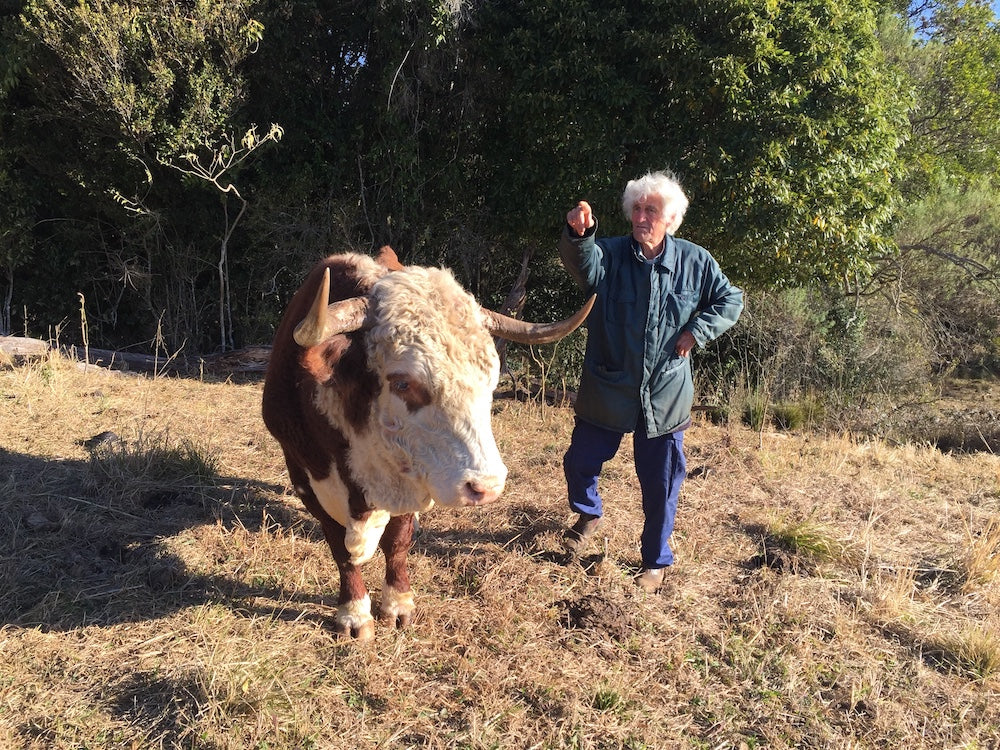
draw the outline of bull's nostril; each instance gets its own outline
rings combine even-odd
[[[474,479],[466,481],[462,489],[462,493],[467,503],[472,505],[487,504],[497,500],[503,489],[503,482],[491,478],[484,480],[480,480]]]
[[[486,490],[479,484],[472,481],[467,481],[465,487],[466,493],[468,498],[472,504],[477,504],[481,503],[486,495]]]

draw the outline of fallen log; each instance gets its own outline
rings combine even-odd
[[[26,358],[41,357],[47,355],[50,350],[49,345],[45,342],[37,339],[11,336],[0,336],[0,355],[5,355],[11,358]]]
[[[73,347],[64,347],[61,351],[66,356],[89,365],[124,371],[154,374],[161,374],[171,371],[167,368],[169,360],[165,357],[155,357],[148,355],[92,348],[84,349]]]
[[[155,355],[94,348],[69,347],[60,347],[60,353],[65,357],[90,365],[115,370],[157,375],[167,374],[193,376],[207,374],[215,376],[261,374],[265,372],[271,347],[253,346],[229,352],[192,357]],[[23,337],[0,336],[0,361],[22,362],[47,356],[54,349],[47,341]]]
[[[181,355],[170,356],[142,354],[91,348],[86,351],[74,347],[67,355],[89,363],[112,369],[121,369],[155,375],[167,374],[188,376],[211,375],[215,376],[263,374],[266,369],[271,347],[252,346],[228,352],[188,357]]]

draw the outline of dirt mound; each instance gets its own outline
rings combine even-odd
[[[595,594],[587,594],[575,600],[564,600],[556,603],[561,613],[559,623],[568,630],[586,630],[616,642],[624,641],[635,629],[634,617],[630,614],[623,603],[613,601],[604,596]]]

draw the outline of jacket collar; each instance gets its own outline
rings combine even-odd
[[[669,234],[665,236],[663,252],[651,263],[661,271],[672,272],[676,265],[676,256],[677,252],[676,243],[674,237]],[[638,243],[631,235],[629,238],[631,251],[634,257],[638,262],[643,263],[647,262]]]

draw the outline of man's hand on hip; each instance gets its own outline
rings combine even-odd
[[[692,349],[695,347],[696,341],[693,335],[690,331],[684,330],[677,339],[675,350],[678,355],[682,357],[688,357]]]

